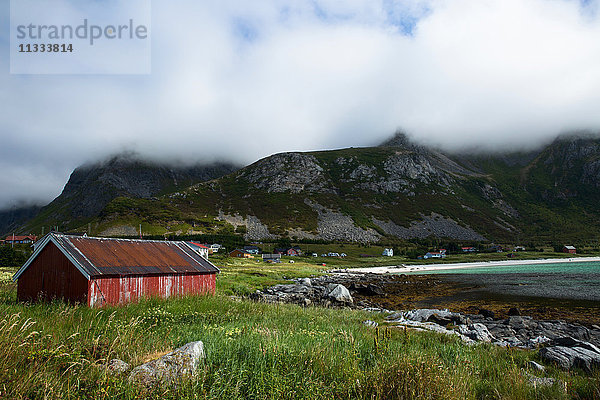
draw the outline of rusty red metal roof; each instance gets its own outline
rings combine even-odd
[[[28,239],[36,242],[37,238],[35,235],[17,236],[9,235],[11,236],[8,236],[3,240],[11,242],[12,241],[20,241]]]
[[[52,241],[70,259],[81,272],[88,277],[108,275],[109,276],[138,275],[173,274],[200,273],[215,273],[219,271],[212,263],[202,257],[183,241],[159,241],[85,237],[50,233],[29,260],[16,275],[15,279],[26,269],[30,262],[44,246]]]
[[[210,249],[210,247],[208,247],[205,245],[191,241],[187,243],[190,243],[200,248],[205,249]]]

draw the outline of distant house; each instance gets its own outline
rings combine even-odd
[[[300,249],[296,248],[289,248],[291,249],[287,249],[287,255],[290,256],[300,256],[302,253]]]
[[[250,253],[244,250],[240,249],[236,249],[229,253],[230,258],[231,257],[240,258],[254,258],[254,256]]]
[[[514,246],[516,247],[512,250],[515,252],[525,251],[527,249],[523,246]]]
[[[383,251],[382,256],[386,256],[391,257],[394,255],[393,250],[392,248],[385,248]]]
[[[281,254],[278,253],[274,254],[269,254],[263,253],[262,256],[263,261],[266,262],[273,262],[277,263],[281,262]]]
[[[12,235],[11,235],[6,237],[4,241],[6,245],[7,244],[28,244],[36,242],[37,238],[37,236],[33,235],[20,236]]]
[[[296,246],[295,247],[281,248],[275,248],[274,253],[282,255],[291,256],[301,256],[302,254],[300,247]]]
[[[489,251],[494,252],[500,253],[504,251],[504,248],[502,246],[498,245],[493,245],[489,247]]]
[[[447,254],[447,249],[439,249],[439,252],[445,255]]]
[[[570,245],[566,245],[564,246],[563,247],[562,252],[564,253],[577,254],[576,247]]]
[[[30,301],[60,299],[75,303],[77,302],[91,306],[116,305],[135,301],[147,297],[167,297],[192,295],[215,292],[217,268],[193,250],[186,242],[172,241],[153,241],[72,236],[55,233],[49,233],[40,240],[40,244],[29,259],[13,277],[17,282],[17,298],[21,301]]]
[[[461,248],[462,252],[476,252],[476,248],[474,247],[463,247]]]
[[[212,244],[211,246],[210,244],[210,249],[211,249],[213,253],[217,253],[223,246],[222,246],[219,244]]]
[[[210,248],[207,246],[199,243],[193,242],[187,242],[188,245],[205,259],[208,260],[208,257],[210,252]]]
[[[245,246],[244,245],[243,250],[251,254],[259,254],[260,250],[257,246],[249,245],[251,246]]]
[[[426,259],[435,258],[445,258],[446,256],[447,255],[440,252],[428,252],[422,257]]]

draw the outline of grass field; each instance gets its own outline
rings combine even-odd
[[[420,332],[410,332],[386,326],[381,315],[355,311],[256,303],[228,297],[225,293],[240,294],[290,278],[322,273],[323,268],[308,262],[266,264],[244,260],[228,259],[219,263],[222,270],[218,280],[218,295],[212,296],[165,300],[151,300],[116,308],[93,309],[61,303],[27,305],[15,302],[14,286],[6,278],[10,271],[3,271],[0,294],[0,398],[5,399],[401,399],[479,399],[484,398],[525,399],[600,398],[599,372],[589,377],[579,371],[567,373],[549,367],[547,373],[536,375],[557,378],[557,383],[550,387],[534,387],[528,384],[526,374],[528,360],[539,360],[536,351],[508,350],[490,345],[466,346],[455,338]],[[184,381],[175,387],[162,386],[147,390],[132,386],[125,376],[107,376],[103,367],[109,359],[119,358],[136,366],[188,342],[197,340],[204,341],[207,356],[196,378]],[[369,318],[382,324],[376,330],[361,323]]]
[[[523,372],[529,359],[537,359],[534,352],[510,351],[489,345],[467,346],[455,339],[428,333],[414,333],[388,328],[371,329],[361,323],[367,318],[382,321],[380,316],[347,310],[305,309],[296,306],[261,304],[215,296],[164,301],[147,301],[125,307],[96,310],[57,303],[46,305],[22,306],[5,299],[1,305],[0,334],[0,397],[12,399],[148,398],[177,399],[319,399],[342,398],[385,399],[440,398],[444,399],[483,398],[590,398],[599,395],[597,381],[576,373],[565,373],[551,369],[548,375],[563,381],[545,389],[529,386]],[[109,359],[117,357],[136,365],[196,339],[205,342],[207,356],[196,379],[184,382],[175,388],[159,387],[146,391],[130,385],[124,377],[111,377],[104,373],[103,365]]]

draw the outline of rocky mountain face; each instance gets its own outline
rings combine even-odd
[[[73,217],[89,217],[97,215],[113,198],[118,197],[149,198],[167,192],[186,187],[194,183],[214,179],[230,173],[237,169],[233,165],[227,164],[199,165],[188,167],[178,167],[142,160],[134,155],[125,154],[113,157],[103,162],[77,168],[71,175],[69,180],[60,196],[56,199],[57,203],[70,203],[75,200],[74,204],[69,204],[70,212]]]
[[[479,174],[461,166],[439,152],[410,144],[406,144],[408,139],[401,140],[396,135],[396,140],[390,141],[391,145],[372,149],[351,149],[344,151],[338,151],[315,153],[282,153],[264,159],[242,170],[237,174],[237,178],[258,189],[273,193],[342,193],[347,186],[355,188],[378,193],[400,193],[409,194],[420,185],[432,185],[446,189],[462,177],[475,176]],[[335,154],[334,160],[328,158]]]
[[[83,223],[93,221],[104,226],[129,226],[131,230],[141,222],[161,233],[176,225],[179,233],[240,233],[250,240],[273,239],[282,237],[346,241],[368,243],[391,239],[448,238],[464,242],[503,241],[539,243],[586,240],[600,236],[600,138],[592,136],[561,137],[548,146],[535,152],[492,154],[451,154],[414,144],[401,133],[380,146],[304,153],[294,152],[273,155],[232,173],[235,167],[222,165],[183,169],[156,165],[137,160],[112,159],[103,164],[82,167],[75,171],[61,196],[43,210],[37,218],[38,225],[43,221],[60,219]]]
[[[441,237],[464,241],[505,240],[518,241],[537,239],[547,242],[595,237],[600,226],[597,201],[600,196],[598,188],[600,159],[600,138],[579,136],[561,137],[545,148],[532,152],[492,154],[448,154],[412,143],[406,136],[400,134],[378,147],[372,148],[358,148],[308,153],[283,153],[266,158],[210,185],[199,184],[184,193],[185,199],[212,204],[221,216],[236,218],[237,226],[244,225],[248,239],[258,239],[275,236],[363,242],[375,242],[387,236],[405,239]]]
[[[259,190],[263,190],[269,193],[282,193],[287,192],[291,193],[312,192],[324,192],[329,193],[333,192],[334,183],[325,176],[324,169],[319,165],[318,161],[313,155],[300,153],[284,153],[272,156],[259,161],[246,169],[237,174],[237,179],[245,180],[250,185]]]
[[[527,173],[531,190],[542,189],[540,195],[544,198],[551,200],[565,200],[569,198],[585,197],[600,191],[600,141],[592,136],[561,137],[539,155]]]
[[[26,225],[34,228],[39,225],[73,227],[73,223],[82,222],[98,216],[101,212],[112,200],[121,197],[147,199],[187,187],[195,183],[215,179],[235,171],[238,167],[228,163],[216,163],[207,165],[177,166],[144,160],[134,153],[123,153],[97,163],[86,164],[74,170],[59,197],[41,209],[34,219]]]

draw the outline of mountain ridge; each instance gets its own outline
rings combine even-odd
[[[195,164],[189,166],[145,159],[134,152],[123,152],[99,161],[84,164],[74,170],[60,195],[47,205],[39,209],[36,215],[20,228],[34,230],[42,226],[49,228],[55,226],[73,228],[71,221],[87,223],[101,212],[115,198],[124,197],[148,199],[186,187],[194,183],[220,177],[240,168],[232,163]]]
[[[544,243],[595,238],[600,230],[599,205],[595,199],[600,198],[600,140],[597,135],[558,137],[554,142],[536,151],[489,154],[448,153],[413,143],[406,135],[399,134],[377,147],[353,148],[326,151],[278,153],[210,180],[199,180],[190,186],[173,187],[159,195],[147,196],[129,194],[114,196],[99,212],[89,217],[97,234],[131,234],[140,223],[151,234],[204,234],[215,233],[242,234],[249,240],[269,240],[280,238],[345,241],[368,243],[393,240],[418,240],[428,238],[445,238],[461,241],[535,241]],[[68,227],[77,228],[76,221]]]

